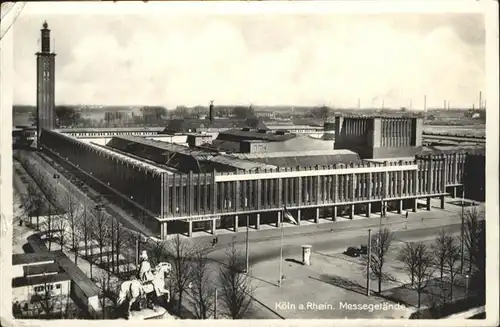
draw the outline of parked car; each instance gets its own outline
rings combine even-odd
[[[360,255],[360,250],[358,248],[352,247],[348,247],[344,252],[344,254],[353,257],[359,257]]]
[[[361,245],[360,250],[360,254],[365,255],[369,254],[368,253],[368,247],[365,245]]]

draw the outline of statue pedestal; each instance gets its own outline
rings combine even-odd
[[[163,316],[166,315],[170,316],[170,314],[168,314],[167,310],[161,307],[157,306],[153,309],[146,308],[139,311],[131,311],[130,315],[129,320],[137,320],[156,319],[163,319]]]

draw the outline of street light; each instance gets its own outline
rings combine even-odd
[[[469,282],[470,277],[467,273],[465,276],[465,296],[468,297],[468,294]]]
[[[464,263],[464,227],[465,229],[464,222],[465,217],[464,207],[465,203],[464,202],[464,184],[462,184],[462,189],[461,208],[461,251],[460,266],[460,270],[463,275]]]
[[[248,275],[249,271],[249,216],[247,213],[246,218],[246,272]],[[244,207],[247,208],[248,202],[248,200],[245,196],[244,201]]]

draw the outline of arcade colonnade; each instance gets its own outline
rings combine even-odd
[[[215,233],[216,228],[239,228],[241,217],[249,215],[252,224],[258,229],[261,223],[277,223],[282,209],[286,206],[299,219],[312,219],[317,222],[321,214],[325,214],[335,220],[338,214],[347,213],[352,218],[356,211],[362,210],[368,217],[373,210],[380,210],[381,203],[393,203],[400,213],[406,206],[416,211],[417,199],[427,199],[427,209],[430,210],[430,197],[440,197],[442,207],[448,186],[460,185],[463,173],[466,154],[429,155],[420,157],[414,161],[406,161],[379,163],[367,162],[356,165],[319,166],[312,168],[282,168],[274,170],[238,171],[227,173],[176,174],[157,165],[152,165],[132,157],[53,131],[43,131],[41,142],[46,149],[74,165],[146,209],[153,216],[158,233],[164,239],[169,232],[186,232],[189,236],[194,229],[210,230]]]

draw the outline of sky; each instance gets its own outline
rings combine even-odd
[[[230,15],[191,13],[177,15],[139,14],[135,15],[73,14],[43,15],[27,11],[22,13],[14,26],[14,103],[36,105],[36,53],[39,49],[40,30],[45,19],[49,25],[56,54],[56,104],[117,105],[159,105],[171,108],[180,105],[207,105],[211,99],[217,104],[276,105],[358,107],[358,98],[362,107],[410,107],[422,110],[425,94],[428,107],[442,107],[445,99],[453,107],[471,107],[474,102],[477,106],[480,91],[485,89],[485,29],[481,14],[385,14],[357,15],[345,13],[234,14]]]

